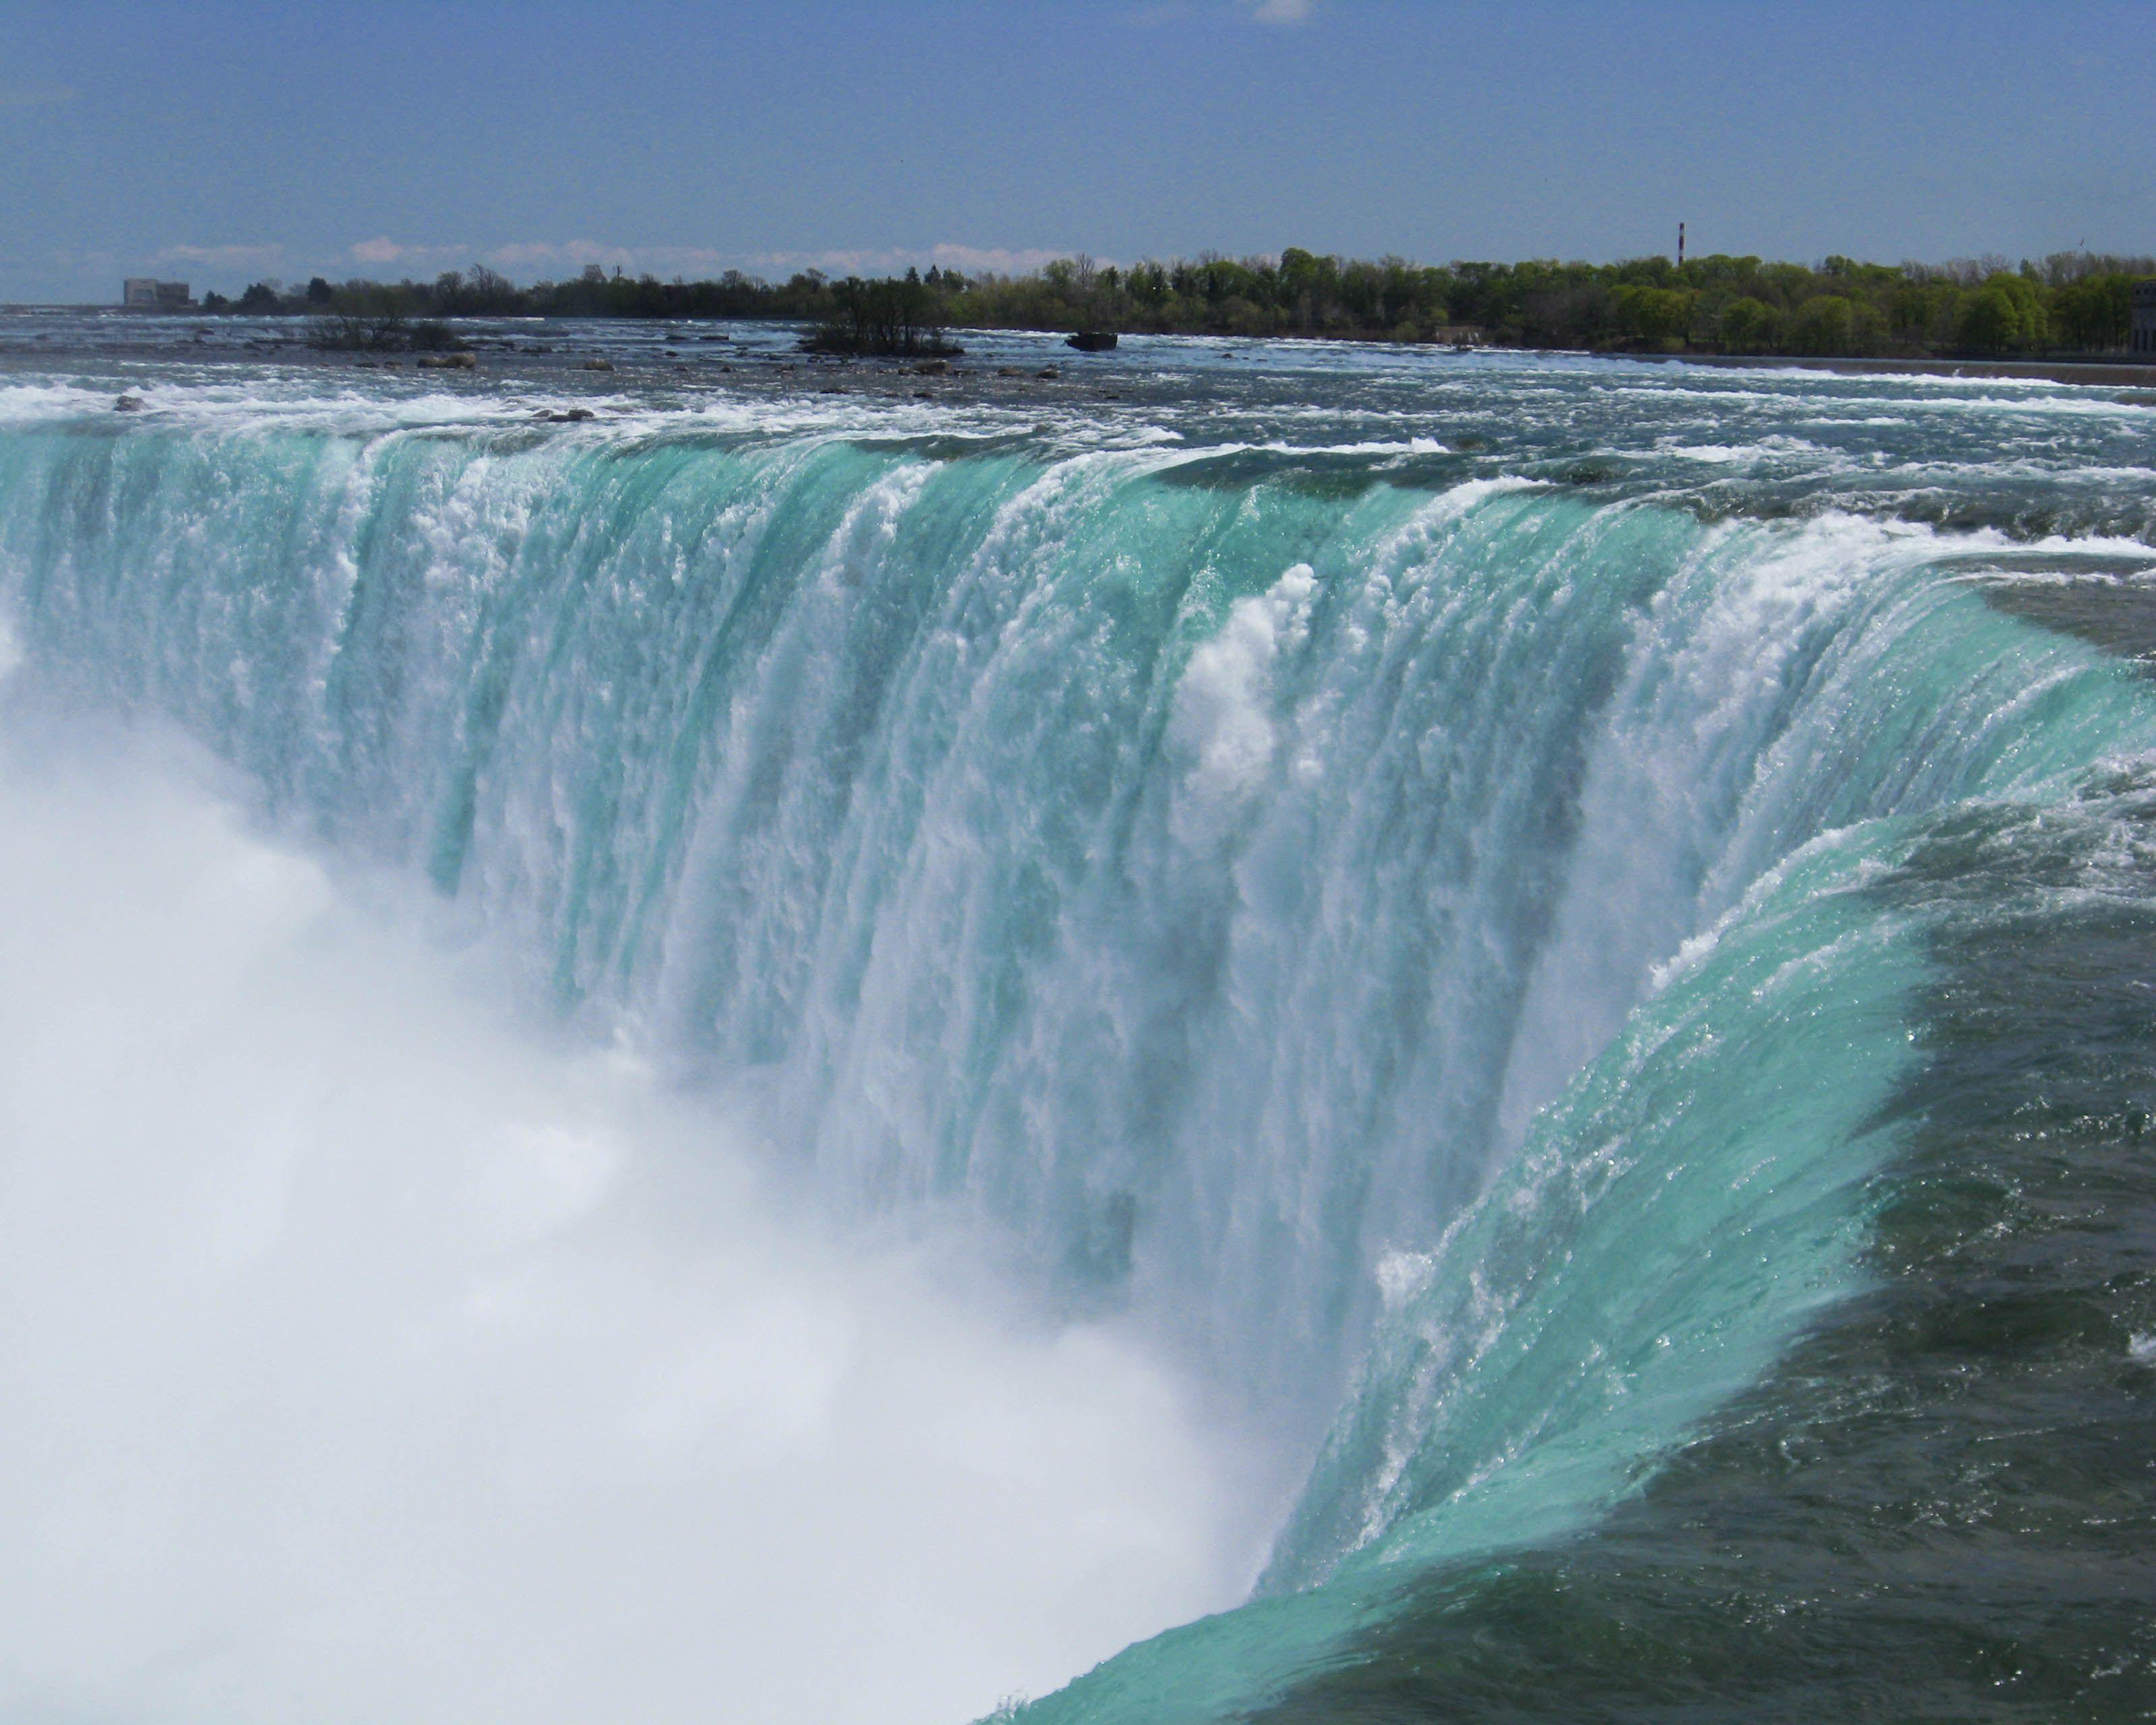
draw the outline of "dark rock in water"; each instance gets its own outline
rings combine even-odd
[[[998,367],[997,375],[1000,377],[1016,377],[1025,376],[1023,368],[1018,367],[1005,366]]]
[[[916,375],[927,376],[949,376],[952,368],[947,360],[941,358],[931,358],[916,366],[913,369]]]
[[[597,417],[593,410],[587,408],[578,407],[562,411],[559,411],[541,408],[532,415],[535,419],[546,423],[574,423],[592,420]]]
[[[439,369],[474,369],[476,363],[475,356],[468,352],[452,352],[439,354],[426,354],[418,357],[415,363],[421,368]]]
[[[1081,331],[1068,336],[1066,345],[1083,352],[1100,352],[1113,350],[1118,346],[1117,332],[1111,331]]]
[[[615,368],[611,360],[598,356],[586,359],[583,363],[583,369],[598,372],[613,372]]]
[[[115,411],[121,413],[140,411],[145,405],[143,399],[138,396],[123,393],[116,398],[114,406]]]
[[[1042,368],[1034,374],[1038,378],[1051,380],[1057,378],[1060,375],[1057,367],[1050,365]]]

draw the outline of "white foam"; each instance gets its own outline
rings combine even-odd
[[[1012,1690],[1042,1691],[1161,1625],[1232,1603],[1256,1558],[1229,1528],[1248,1520],[1225,1445],[1135,1344],[1098,1327],[1033,1334],[973,1288],[957,1296],[916,1256],[825,1237],[777,1215],[714,1123],[659,1091],[629,1051],[565,1050],[502,1024],[466,969],[351,899],[314,861],[254,839],[173,750],[105,736],[40,765],[18,730],[0,732],[0,1711],[185,1725],[377,1718],[408,1725],[572,1725],[594,1719],[911,1722],[975,1717]]]
[[[1317,578],[1310,565],[1300,562],[1286,570],[1265,593],[1236,600],[1223,628],[1194,653],[1178,689],[1168,742],[1185,763],[1171,818],[1178,840],[1195,849],[1207,848],[1230,828],[1263,783],[1272,765],[1277,742],[1271,708],[1271,680],[1276,660],[1296,649],[1306,637]]]

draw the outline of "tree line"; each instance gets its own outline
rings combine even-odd
[[[793,320],[815,326],[815,344],[852,352],[937,352],[947,328],[1106,329],[1228,338],[1291,336],[1410,342],[1455,339],[1467,331],[1496,345],[1610,352],[1896,357],[2040,356],[2112,352],[2127,347],[2133,283],[2156,275],[2156,259],[2071,252],[2019,263],[2001,258],[1886,265],[1831,256],[1815,266],[1716,254],[1676,264],[1661,256],[1602,264],[1545,260],[1418,265],[1399,259],[1348,259],[1291,248],[1277,256],[1100,265],[1081,254],[1023,275],[909,270],[902,276],[834,280],[810,269],[776,284],[735,270],[711,280],[665,280],[591,266],[570,280],[521,287],[483,264],[425,281],[311,280],[300,290],[258,281],[234,300],[208,295],[205,310],[314,315],[329,345],[439,341],[451,317],[495,316]]]

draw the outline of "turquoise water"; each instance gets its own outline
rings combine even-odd
[[[1751,1717],[2128,1717],[2152,1695],[2141,1544],[2046,1653],[2007,1656],[1964,1570],[1991,1563],[1999,1515],[1958,1499],[1957,1446],[2010,1424],[2056,1509],[2012,1546],[2024,1584],[2066,1615],[2082,1527],[2145,1524],[2147,1277],[2122,1240],[2156,1210],[2138,1142],[2149,1101],[2143,822],[2156,701],[2131,650],[2156,557],[2156,405],[2046,386],[1825,375],[1137,341],[1052,398],[978,377],[925,403],[850,373],[839,399],[768,377],[497,372],[450,388],[263,358],[33,357],[0,379],[0,600],[41,701],[173,721],[240,772],[267,824],[346,861],[424,882],[449,926],[513,952],[521,993],[592,1041],[629,1035],[683,1088],[752,1120],[775,1167],[834,1217],[956,1216],[1045,1310],[1142,1332],[1235,1420],[1261,1426],[1303,1479],[1246,1604],[1142,1642],[1020,1714],[1047,1720],[1703,1717],[1753,1681]],[[2026,1155],[2032,1108],[2102,1139],[2107,1198],[2010,1275],[2077,1314],[2039,1354],[2086,1353],[2103,1383],[2010,1417],[2006,1319],[1946,1341],[1906,1317],[2015,1235],[2034,1173],[1970,1171]],[[1871,1512],[1812,1498],[1815,1450],[1870,1480]],[[1766,1522],[1804,1562],[1738,1561]],[[1803,1641],[1863,1589],[1879,1614]],[[2102,983],[2048,985],[2093,940]],[[600,416],[572,426],[531,420],[573,395]]]

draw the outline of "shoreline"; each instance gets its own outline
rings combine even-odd
[[[2156,388],[2156,364],[2097,360],[2078,361],[1876,358],[1686,354],[1589,354],[1585,357],[1631,359],[1658,363],[1684,363],[1725,368],[1805,370],[1861,375],[1909,375],[1978,379],[1998,378],[2136,388]]]

